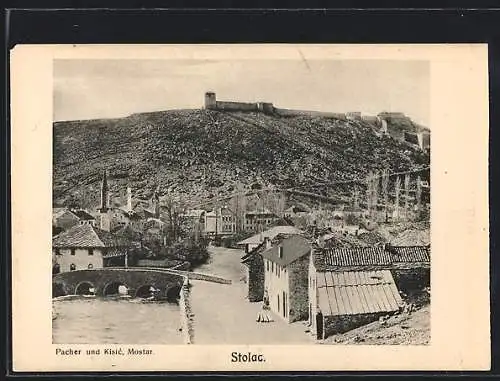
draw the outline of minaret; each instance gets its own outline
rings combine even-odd
[[[101,206],[99,210],[102,213],[106,213],[108,210],[108,193],[107,174],[107,170],[104,170],[102,179],[101,188]]]

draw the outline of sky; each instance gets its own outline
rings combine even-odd
[[[373,115],[383,111],[404,112],[417,122],[429,127],[430,69],[428,61],[348,60],[301,60],[297,59],[269,60],[255,58],[255,60],[213,60],[133,59],[108,60],[54,60],[54,121],[122,117],[135,113],[165,110],[203,107],[205,91],[215,91],[218,100],[252,102],[263,101],[273,103],[276,107],[334,112],[359,111]]]

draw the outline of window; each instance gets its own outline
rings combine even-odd
[[[278,254],[279,258],[283,258],[283,248],[281,245],[278,249]]]
[[[88,249],[88,255],[91,256],[94,254],[93,249]]]
[[[266,271],[269,271],[269,261],[266,260]]]
[[[274,272],[274,262],[271,262],[271,271]]]
[[[75,271],[76,270],[76,266],[73,262],[70,266],[70,271]]]
[[[71,250],[71,255],[75,255],[75,250],[73,247]]]

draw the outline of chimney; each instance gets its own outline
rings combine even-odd
[[[130,186],[128,186],[127,189],[127,211],[130,212],[132,211],[132,191]]]
[[[272,243],[270,238],[269,237],[265,237],[264,240],[266,243],[265,248],[268,249],[272,246]]]

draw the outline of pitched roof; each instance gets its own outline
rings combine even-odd
[[[72,210],[71,212],[79,218],[79,219],[84,220],[95,220],[95,217],[83,210]]]
[[[307,239],[299,235],[294,235],[284,239],[281,243],[261,252],[261,256],[277,264],[282,266],[286,266],[307,254],[308,254],[311,249],[311,246]],[[282,249],[282,258],[279,255],[280,246]]]
[[[65,248],[68,247],[80,247],[82,248],[87,247],[91,248],[102,247],[122,247],[129,246],[129,241],[123,237],[120,237],[108,232],[102,230],[88,224],[83,225],[77,225],[68,230],[57,235],[53,240],[53,247]]]
[[[392,262],[430,262],[430,246],[388,246],[387,249],[391,254],[392,258]]]
[[[65,213],[69,210],[66,208],[53,208],[52,213],[54,219],[55,219],[59,217]]]
[[[390,271],[388,270],[375,271],[325,272],[317,274],[318,304],[324,316],[354,315],[372,313],[381,313],[397,311],[401,305],[402,301]]]
[[[391,257],[389,252],[385,251],[383,247],[357,247],[355,248],[327,248],[318,252],[319,255],[315,255],[315,265],[318,269],[322,268],[329,270],[341,267],[360,266],[382,266],[391,264]]]
[[[263,232],[250,237],[237,243],[237,245],[256,244],[260,244],[266,238],[272,239],[279,234],[302,234],[303,231],[293,226],[275,226]]]
[[[254,257],[256,254],[260,254],[261,252],[265,250],[266,246],[266,242],[264,241],[261,243],[250,251],[250,252],[246,254],[241,258],[242,262],[243,263],[247,263],[251,261]]]
[[[391,268],[403,265],[413,267],[419,267],[422,263],[430,265],[430,246],[397,246],[385,245],[387,246],[369,247],[339,248],[332,248],[316,249],[313,257],[314,265],[318,271],[338,271],[350,267],[367,267]]]

